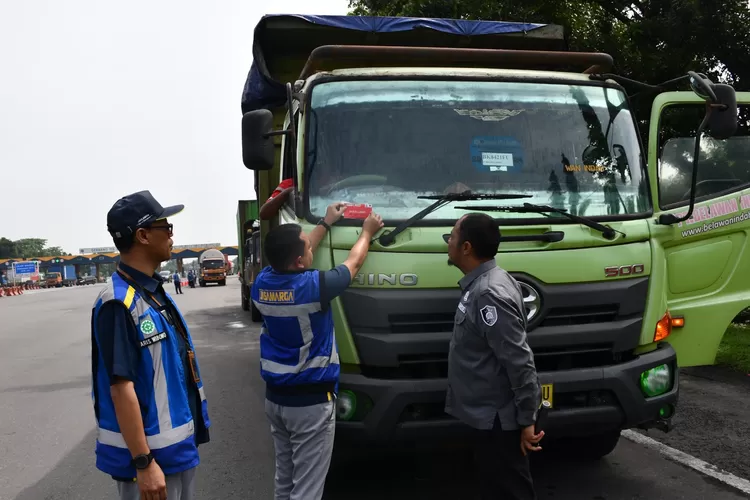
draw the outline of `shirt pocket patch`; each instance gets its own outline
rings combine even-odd
[[[153,317],[150,313],[147,312],[140,317],[138,326],[139,334],[141,338],[139,342],[140,347],[147,347],[156,343],[164,340],[168,337],[162,321],[158,318]]]

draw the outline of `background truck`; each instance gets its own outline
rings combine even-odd
[[[46,276],[46,281],[47,287],[69,287],[77,284],[77,278],[74,265],[52,265],[47,269]]]
[[[217,249],[210,249],[203,252],[198,258],[199,268],[199,286],[204,287],[211,283],[215,283],[221,286],[226,285],[227,264],[224,254]]]
[[[237,214],[238,246],[237,272],[241,286],[241,305],[243,310],[251,312],[252,320],[257,323],[262,319],[260,313],[250,299],[250,292],[255,279],[260,270],[260,232],[259,209],[258,200],[239,200]]]
[[[256,199],[266,199],[282,178],[294,178],[296,193],[273,221],[261,221],[261,239],[274,224],[296,222],[309,233],[332,202],[370,203],[386,224],[373,240],[366,262],[348,290],[331,302],[342,374],[337,402],[337,446],[353,441],[387,444],[424,439],[439,441],[464,434],[466,427],[444,413],[448,354],[454,323],[467,321],[457,305],[466,298],[456,285],[462,273],[447,263],[447,236],[456,220],[471,210],[491,214],[498,220],[502,240],[496,262],[517,279],[524,293],[529,336],[545,399],[552,404],[545,439],[571,440],[571,452],[596,459],[615,448],[622,429],[655,427],[668,432],[678,402],[679,367],[712,363],[726,325],[749,303],[750,262],[746,235],[750,222],[750,183],[740,175],[749,165],[747,127],[737,125],[737,111],[747,117],[749,97],[692,72],[667,87],[642,84],[611,74],[612,59],[608,54],[567,52],[561,26],[398,18],[303,16],[266,16],[255,29],[253,61],[242,98],[243,163],[256,174]],[[358,237],[361,220],[342,220],[329,231],[315,254],[313,268],[328,269],[343,262]],[[642,137],[632,108],[634,99],[654,101]],[[671,92],[681,84],[692,91]]]

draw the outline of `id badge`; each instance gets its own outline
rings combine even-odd
[[[200,382],[200,378],[197,364],[195,354],[191,349],[187,351],[191,371],[193,379],[196,384]]]

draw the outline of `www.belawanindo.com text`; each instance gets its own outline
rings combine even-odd
[[[682,236],[684,237],[696,235],[745,221],[750,220],[750,212],[740,212],[746,210],[750,210],[750,195],[744,195],[739,198],[721,201],[706,205],[696,206],[692,217],[686,221],[678,223],[678,227],[694,224],[700,222],[704,222],[704,224],[682,231]],[[719,217],[728,216],[733,214],[734,216],[721,220],[714,220]],[[680,217],[688,212],[683,212],[675,215]]]

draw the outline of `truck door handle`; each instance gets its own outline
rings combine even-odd
[[[505,242],[538,241],[546,242],[550,243],[562,241],[564,238],[564,232],[560,231],[549,231],[542,234],[532,235],[506,236],[501,236],[500,241]]]

